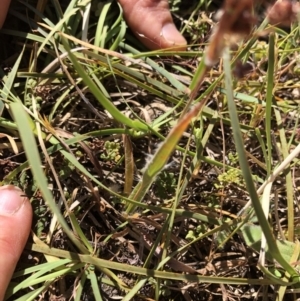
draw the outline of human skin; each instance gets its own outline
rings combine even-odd
[[[0,187],[0,301],[3,300],[5,292],[16,265],[24,247],[30,232],[32,217],[32,209],[29,201],[19,189],[9,185]],[[139,39],[150,49],[175,48],[178,50],[185,50],[186,46],[186,41],[177,30],[173,23],[171,15],[168,6],[168,0],[119,0],[124,12],[124,16],[128,24]],[[9,6],[11,0],[0,0],[0,28],[2,28]]]
[[[1,0],[0,11],[0,28],[1,28],[3,24],[6,17],[10,2],[10,0]]]
[[[3,300],[5,292],[18,260],[28,238],[30,232],[32,217],[32,209],[29,200],[26,198],[21,190],[11,185],[0,187],[0,300]]]
[[[178,50],[186,50],[186,41],[178,31],[174,25],[170,11],[169,12],[168,0],[118,0],[122,7],[124,12],[124,16],[128,24],[137,37],[142,40],[140,41],[150,49],[175,48]],[[10,0],[0,0],[0,28],[2,27],[7,13],[10,2]]]
[[[186,50],[186,41],[178,31],[174,25],[170,11],[169,12],[168,0],[118,0],[122,7],[124,12],[124,16],[128,24],[137,37],[141,40],[142,43],[150,49],[175,48],[178,50]]]

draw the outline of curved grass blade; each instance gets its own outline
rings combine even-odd
[[[165,69],[162,67],[158,65],[158,64],[148,57],[145,57],[143,56],[144,61],[155,70],[160,74],[167,78],[169,80],[170,84],[174,86],[176,89],[182,93],[188,93],[188,88],[179,81],[171,74]],[[120,43],[121,48],[122,47],[126,50],[135,55],[139,55],[141,53],[134,48],[124,43]],[[172,55],[172,53],[169,54]]]
[[[99,3],[102,7],[98,22],[96,31],[95,36],[94,45],[99,47],[104,48],[107,34],[107,25],[105,25],[105,23],[107,19],[107,15],[111,6],[112,2],[111,0],[109,0],[109,1],[101,3],[102,2]]]
[[[31,301],[36,300],[36,296],[37,297],[42,293],[48,289],[48,287],[54,282],[52,281],[47,281],[39,288],[26,294],[23,296],[17,299],[14,300],[17,301]],[[6,298],[3,300],[7,300]]]
[[[84,253],[89,253],[80,241],[79,241],[69,227],[61,213],[57,207],[54,201],[51,193],[48,188],[47,180],[42,169],[42,165],[39,154],[37,148],[32,129],[31,120],[24,110],[22,104],[14,102],[9,105],[11,109],[21,137],[26,155],[30,165],[32,173],[36,181],[47,204],[50,208],[53,213],[57,218],[58,221],[67,235],[80,251]]]
[[[4,107],[4,102],[8,100],[12,92],[15,96],[16,94],[13,88],[13,83],[17,74],[24,52],[25,48],[25,46],[24,46],[14,65],[12,69],[8,75],[3,77],[2,79],[3,83],[3,88],[4,89],[0,90],[0,115],[1,117]]]
[[[203,103],[198,103],[184,116],[178,121],[177,125],[175,125],[165,140],[158,149],[154,156],[144,169],[145,170],[143,174],[142,179],[134,189],[132,193],[129,198],[137,202],[141,202],[148,189],[155,179],[161,170],[166,166],[167,162],[175,148],[182,135],[186,129],[189,125],[193,117],[197,115],[203,106]],[[128,214],[133,212],[136,206],[129,204],[126,210]]]
[[[89,77],[77,60],[75,56],[71,51],[67,41],[63,36],[62,39],[63,43],[69,55],[69,57],[73,64],[76,70],[82,78],[84,82],[89,88],[99,102],[116,120],[122,124],[126,125],[137,130],[148,131],[148,126],[140,121],[138,120],[132,120],[128,118],[117,109],[104,95],[96,85]]]
[[[236,107],[234,100],[232,89],[231,71],[230,64],[230,59],[229,50],[226,48],[224,52],[224,62],[225,80],[225,84],[227,92],[227,98],[228,102],[229,114],[231,118],[233,134],[236,147],[239,157],[239,161],[246,185],[248,193],[249,193],[252,203],[254,209],[260,225],[265,236],[268,244],[268,246],[274,259],[276,259],[281,266],[289,273],[293,279],[292,282],[299,282],[299,276],[295,269],[293,269],[289,263],[283,258],[277,246],[269,224],[265,216],[260,203],[255,187],[245,153],[243,141],[240,128],[239,123]]]

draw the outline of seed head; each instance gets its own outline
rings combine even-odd
[[[230,45],[250,34],[254,24],[256,23],[256,18],[253,12],[253,0],[225,0],[224,6],[220,14],[220,20],[213,33],[211,37],[209,45],[206,51],[206,65],[210,67],[217,63],[222,53],[225,46]]]

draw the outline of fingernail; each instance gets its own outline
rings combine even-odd
[[[173,23],[168,23],[164,25],[162,29],[162,34],[163,36],[170,44],[175,45],[185,46],[187,44],[185,39],[184,38],[179,32]]]
[[[13,215],[19,211],[19,210],[23,205],[26,199],[27,198],[20,196],[22,195],[22,191],[18,188],[12,185],[8,185],[0,187],[0,215],[8,216]]]

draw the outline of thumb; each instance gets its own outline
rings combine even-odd
[[[22,196],[22,191],[11,185],[0,187],[0,248],[1,252],[0,261],[0,300],[3,300],[5,292],[16,265],[22,252],[28,237],[30,231],[32,215],[32,210],[28,199]]]
[[[170,11],[169,12],[168,0],[119,0],[124,12],[124,16],[128,24],[137,37],[141,40],[144,45],[151,49],[174,48],[177,50],[186,50],[186,41],[183,36],[179,33],[174,24],[172,18]]]

